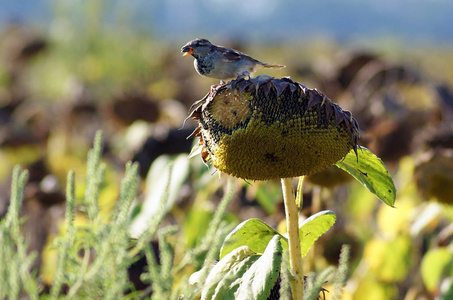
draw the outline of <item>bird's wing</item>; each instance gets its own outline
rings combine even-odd
[[[222,53],[223,58],[227,59],[228,60],[237,61],[241,59],[243,57],[240,52],[230,49],[225,49]]]
[[[254,61],[256,60],[247,55],[243,53],[236,50],[231,49],[227,48],[219,47],[220,49],[221,55],[223,59],[229,62],[238,61],[242,59],[246,58],[250,60]]]

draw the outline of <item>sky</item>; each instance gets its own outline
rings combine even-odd
[[[442,45],[453,45],[453,23],[450,18],[453,13],[453,1],[449,0],[299,0],[194,0],[188,1],[172,0],[16,0],[0,0],[0,27],[12,20],[35,24],[45,27],[50,25],[53,14],[57,9],[65,6],[69,10],[79,11],[96,1],[101,5],[108,16],[107,19],[114,23],[119,19],[127,18],[132,26],[155,35],[160,38],[170,40],[185,40],[189,37],[210,37],[246,39],[275,42],[284,42],[318,36],[328,37],[340,42],[346,42],[356,39],[371,39],[389,37],[408,43],[430,43]]]

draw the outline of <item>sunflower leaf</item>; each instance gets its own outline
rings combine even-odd
[[[396,188],[390,175],[382,160],[365,147],[358,146],[358,157],[352,149],[343,160],[336,163],[336,166],[342,169],[350,174],[370,191],[386,204],[393,208],[396,196]]]

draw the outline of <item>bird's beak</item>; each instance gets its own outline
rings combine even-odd
[[[192,54],[194,50],[192,47],[188,46],[184,46],[181,50],[181,51],[183,54],[183,56],[188,56]]]

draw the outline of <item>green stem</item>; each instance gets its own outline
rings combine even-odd
[[[294,193],[293,182],[292,178],[282,178],[281,180],[282,184],[283,196],[285,208],[287,227],[288,235],[289,251],[290,267],[291,273],[294,278],[291,282],[292,293],[293,299],[303,299],[303,292],[304,286],[301,255],[299,231],[299,222],[298,224],[299,215]]]

